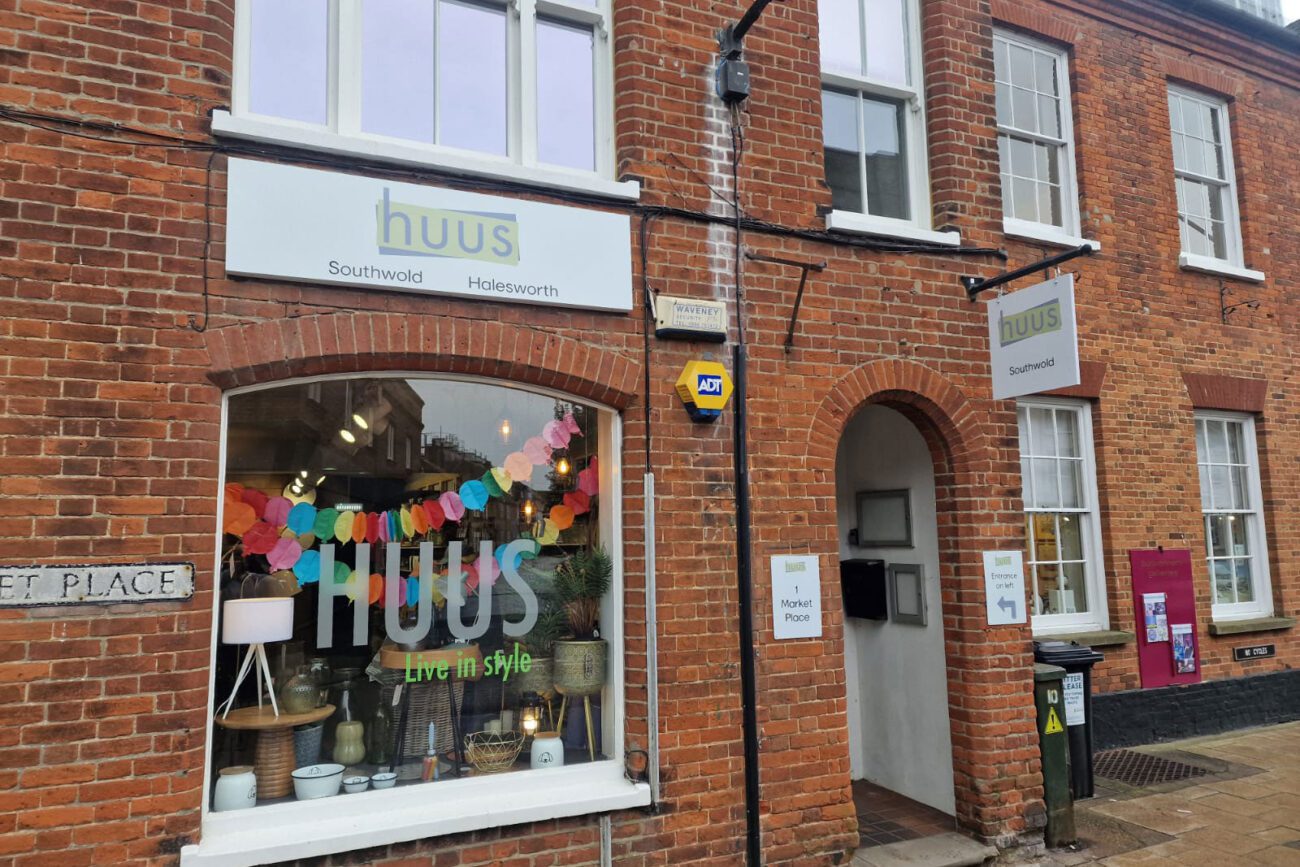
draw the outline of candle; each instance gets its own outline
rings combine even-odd
[[[501,734],[502,730],[502,725],[500,720],[489,720],[485,726],[485,731],[490,734]]]

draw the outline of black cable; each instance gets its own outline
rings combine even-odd
[[[193,314],[188,315],[187,326],[194,331],[200,333],[207,331],[210,315],[210,297],[209,286],[210,254],[212,234],[211,204],[213,163],[220,152],[214,149],[209,155],[206,165],[205,176],[204,211],[204,241],[201,265],[202,269],[203,318],[201,326]]]

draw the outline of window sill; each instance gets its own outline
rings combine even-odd
[[[959,231],[935,231],[922,228],[906,221],[836,210],[827,215],[826,220],[828,229],[832,231],[894,238],[934,245],[955,247],[960,245],[961,241]]]
[[[1086,245],[1090,246],[1095,253],[1102,248],[1099,242],[1068,234],[1053,227],[1021,220],[1005,219],[1003,223],[1003,232],[1010,237],[1065,248],[1076,248]]]
[[[1259,632],[1284,630],[1293,628],[1297,622],[1296,618],[1281,616],[1269,616],[1227,621],[1216,621],[1209,624],[1209,633],[1214,636],[1223,636]]]
[[[1182,269],[1238,279],[1251,282],[1263,282],[1266,278],[1265,273],[1260,271],[1237,266],[1215,258],[1185,253],[1181,253],[1179,259],[1179,264]]]
[[[290,861],[487,828],[647,806],[651,799],[648,785],[627,782],[620,762],[603,762],[507,775],[488,775],[438,783],[434,794],[423,786],[368,792],[260,808],[205,814],[201,842],[181,849],[181,867],[233,867]]]
[[[558,189],[627,201],[638,201],[641,186],[635,181],[613,181],[588,172],[572,171],[558,168],[522,166],[505,160],[443,151],[434,152],[425,147],[367,138],[355,138],[320,129],[281,123],[268,119],[237,117],[224,109],[212,112],[212,133],[217,135],[275,145],[287,145],[320,152],[364,158],[410,166],[419,166],[519,183],[543,189]]]
[[[1098,629],[1086,631],[1067,631],[1059,633],[1050,633],[1034,632],[1034,639],[1048,639],[1067,642],[1073,641],[1085,646],[1096,647],[1119,646],[1133,643],[1136,639],[1135,633],[1119,630]]]

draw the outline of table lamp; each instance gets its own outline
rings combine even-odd
[[[258,705],[262,707],[263,678],[265,674],[265,688],[270,697],[275,716],[280,716],[264,645],[267,642],[287,640],[292,637],[294,607],[292,598],[278,597],[262,597],[226,600],[223,604],[222,621],[222,644],[249,644],[230,696],[218,709],[223,718],[228,714],[240,686],[252,667],[256,673]]]

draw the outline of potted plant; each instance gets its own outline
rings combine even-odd
[[[551,597],[541,597],[539,603],[537,619],[532,629],[520,642],[531,658],[529,671],[518,674],[509,682],[519,694],[533,692],[549,701],[554,694],[554,671],[553,648],[555,642],[563,634],[565,627],[565,614]]]
[[[605,681],[607,654],[606,642],[597,636],[600,600],[610,588],[613,564],[608,552],[601,547],[587,551],[578,551],[557,567],[554,582],[555,591],[567,619],[570,637],[554,641],[555,689],[564,695],[587,696],[600,693]]]

